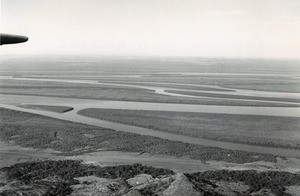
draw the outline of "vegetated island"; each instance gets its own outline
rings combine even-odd
[[[54,112],[59,113],[65,113],[73,110],[73,107],[64,106],[48,105],[37,105],[25,104],[21,104],[23,105],[18,105],[21,107],[31,109],[41,110]]]
[[[228,99],[236,99],[237,101],[240,99],[244,99],[260,101],[274,101],[292,103],[297,104],[295,103],[300,103],[300,99],[285,98],[267,97],[252,96],[240,95],[236,95],[216,93],[200,92],[189,91],[177,90],[166,90],[166,92],[173,93],[181,94],[185,95],[200,96],[215,98],[224,98],[225,100]],[[298,106],[299,108],[299,105]]]
[[[124,124],[146,128],[183,135],[215,140],[256,145],[275,147],[279,147],[299,149],[300,147],[300,137],[298,133],[300,129],[300,119],[295,117],[275,117],[265,116],[247,115],[225,114],[204,113],[182,112],[154,111],[140,110],[105,109],[92,108],[79,110],[78,114],[98,119],[101,119]]]

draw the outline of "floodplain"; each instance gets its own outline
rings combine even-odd
[[[96,175],[92,183],[100,184],[112,193],[123,190],[123,194],[138,190],[143,195],[160,194],[177,183],[184,182],[191,192],[211,194],[231,193],[228,188],[234,189],[240,194],[293,194],[299,187],[299,157],[297,153],[300,147],[299,121],[300,79],[299,61],[293,60],[170,58],[139,57],[135,58],[81,56],[24,56],[22,57],[1,57],[0,84],[1,123],[0,132],[1,145],[5,147],[0,150],[1,161],[8,157],[0,174],[5,180],[0,182],[2,193],[26,192],[23,185],[27,183],[29,193],[39,192],[36,184],[27,181],[26,173],[13,173],[12,170],[24,167],[37,171],[36,175],[42,174],[46,178],[38,179],[33,175],[44,187],[40,190],[42,194],[59,193],[75,193],[81,185],[86,191],[90,187],[76,178],[86,178],[90,175]],[[140,190],[125,186],[124,182],[135,177],[140,178],[142,174],[151,181]],[[50,165],[65,167],[74,171],[69,179],[63,179],[62,171],[53,172],[43,171],[39,165]],[[106,175],[105,171],[112,171],[106,165],[102,169],[78,164],[77,159],[83,160],[84,164],[109,165],[128,164],[116,174]],[[276,154],[276,149],[267,154],[269,148],[274,148],[291,153]],[[229,146],[215,146],[221,141],[228,142]],[[201,139],[209,141],[215,145],[201,144]],[[104,161],[103,156],[110,157],[111,163]],[[187,138],[199,138],[196,143]],[[152,166],[164,168],[160,170],[152,169]],[[111,181],[119,176],[122,181]],[[148,166],[132,165],[136,163],[141,163]],[[248,148],[243,150],[243,144],[248,144]],[[21,186],[12,183],[15,179]],[[254,148],[265,149],[257,152]],[[223,176],[216,180],[215,175]],[[132,171],[130,176],[125,171]],[[160,189],[153,188],[159,184]],[[232,146],[240,146],[238,150]],[[169,182],[164,184],[166,177]],[[186,172],[183,176],[177,174]]]
[[[80,110],[78,113],[85,116],[96,118],[129,125],[143,127],[151,129],[174,133],[181,135],[204,138],[212,140],[227,141],[235,143],[242,143],[266,146],[294,148],[300,148],[300,136],[299,132],[300,128],[300,118],[284,117],[257,116],[253,115],[219,114],[199,113],[177,112],[152,111],[140,110],[127,110],[105,109],[97,109],[96,108]]]

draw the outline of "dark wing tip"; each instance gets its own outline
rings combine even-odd
[[[14,44],[26,42],[28,41],[28,37],[19,35],[4,34],[0,34],[0,45],[9,44]]]

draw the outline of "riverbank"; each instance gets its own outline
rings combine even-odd
[[[98,119],[106,120],[119,123],[172,133],[189,136],[214,140],[255,145],[296,149],[300,149],[300,135],[297,133],[300,128],[300,118],[286,117],[276,117],[264,116],[246,115],[224,114],[195,113],[185,112],[150,111],[142,110],[132,110],[106,109],[88,108],[90,109],[79,110],[78,114]]]
[[[64,121],[38,115],[22,112],[4,109],[0,109],[1,127],[0,137],[5,141],[13,141],[18,145],[25,147],[31,147],[41,149],[51,149],[56,151],[60,151],[65,155],[76,155],[103,150],[131,152],[144,152],[157,155],[167,155],[177,157],[186,156],[192,159],[206,161],[213,160],[237,163],[242,163],[260,161],[276,162],[276,156],[273,155],[231,150],[192,144],[162,139],[155,137],[118,131],[81,124]]]
[[[275,156],[226,150],[198,145],[191,145],[148,136],[144,137],[136,134],[126,133],[75,123],[60,120],[33,114],[4,109],[0,109],[1,125],[1,138],[26,147],[10,149],[19,154],[9,161],[19,161],[23,159],[19,164],[10,164],[5,168],[1,169],[0,193],[5,194],[21,193],[32,194],[41,193],[54,194],[75,194],[80,195],[87,192],[100,194],[98,187],[110,194],[115,193],[140,193],[144,195],[164,192],[172,192],[175,196],[177,190],[189,195],[200,194],[222,194],[229,195],[235,193],[246,194],[255,193],[259,194],[294,195],[300,187],[298,181],[299,177],[299,160],[276,158]],[[129,187],[125,183],[143,179],[151,180],[143,182],[141,188]],[[173,165],[180,165],[181,161],[184,169],[191,168],[194,173],[174,173],[177,169]],[[168,166],[161,165],[164,169],[150,167],[159,163],[171,161]],[[124,152],[108,151],[102,151],[106,149],[120,149]],[[188,156],[191,156],[188,167],[184,167]],[[14,145],[1,145],[1,151],[6,150],[2,146],[9,148]],[[132,163],[145,161],[148,166]],[[198,159],[200,164],[192,164]],[[223,177],[216,180],[215,175]],[[198,165],[200,173],[195,171]],[[57,148],[63,152],[53,151]],[[24,162],[25,158],[32,162]],[[85,160],[82,165],[79,160]],[[132,141],[126,136],[133,137]],[[126,158],[131,161],[126,163]],[[128,165],[114,166],[120,164]],[[137,153],[142,151],[147,153]],[[143,145],[147,147],[142,149]],[[133,151],[137,151],[134,155]]]

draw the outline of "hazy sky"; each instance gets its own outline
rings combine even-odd
[[[1,32],[28,35],[29,41],[24,44],[0,46],[0,54],[43,54],[47,53],[58,54],[88,54],[111,55],[152,55],[175,56],[214,56],[237,57],[263,57],[286,58],[300,58],[300,0],[1,0]]]

